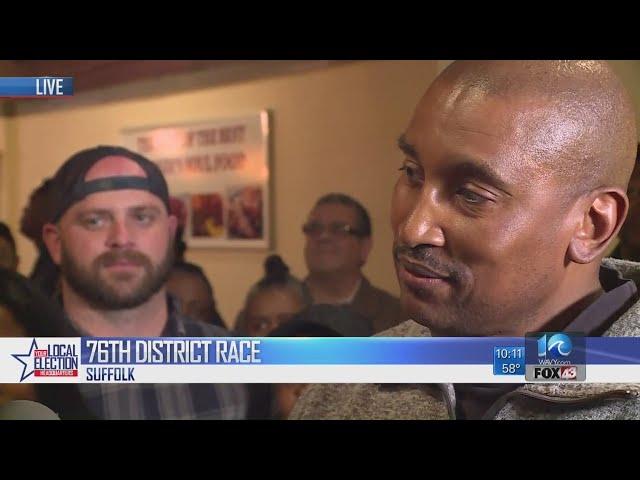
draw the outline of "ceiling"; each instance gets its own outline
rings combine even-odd
[[[348,61],[303,60],[0,60],[0,76],[68,76],[74,78],[74,100],[63,104],[42,99],[37,102],[27,99],[0,99],[0,115],[8,116],[51,108],[71,107],[81,102],[104,101],[175,92],[182,90],[259,79],[274,75],[289,74],[317,69],[350,62]]]
[[[12,61],[0,61],[0,76],[67,76],[74,77],[74,93],[81,93],[96,89],[115,86],[151,78],[193,72],[206,69],[236,67],[239,63],[249,64],[253,61],[213,60],[16,60]]]

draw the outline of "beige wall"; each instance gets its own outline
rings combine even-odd
[[[634,101],[636,109],[636,122],[638,129],[638,137],[640,140],[640,61],[637,60],[633,61],[611,61],[611,63],[616,72],[625,84]]]
[[[329,191],[346,191],[359,199],[369,208],[374,227],[374,248],[364,272],[375,284],[397,294],[397,286],[390,256],[392,240],[388,219],[390,194],[401,160],[395,144],[397,137],[404,129],[419,97],[435,75],[436,61],[370,61],[351,63],[320,70],[151,98],[105,103],[38,113],[23,113],[11,120],[16,125],[11,134],[15,141],[10,153],[20,164],[14,181],[16,190],[8,218],[15,228],[22,207],[33,189],[75,151],[100,143],[119,143],[121,130],[128,127],[203,120],[268,108],[273,112],[273,211],[274,249],[284,257],[296,275],[303,276],[305,271],[302,253],[303,239],[300,228],[308,211],[318,196]],[[223,318],[231,324],[242,304],[246,290],[262,275],[262,262],[267,252],[193,250],[188,252],[188,259],[204,266],[213,283]],[[23,272],[28,272],[36,254],[27,240],[20,238],[18,244]]]

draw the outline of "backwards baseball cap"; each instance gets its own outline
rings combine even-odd
[[[69,208],[89,195],[98,192],[129,189],[145,190],[155,195],[161,199],[169,213],[170,209],[168,187],[164,177],[157,165],[141,155],[122,147],[114,146],[97,146],[97,147],[80,151],[68,159],[58,170],[53,178],[53,200],[55,204],[55,214],[52,221],[57,222]],[[85,177],[92,166],[102,159],[111,156],[118,156],[127,158],[138,164],[147,176],[109,176],[87,181]]]

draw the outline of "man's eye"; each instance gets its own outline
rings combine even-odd
[[[135,216],[136,221],[141,224],[147,225],[153,222],[154,218],[154,216],[150,214],[146,213],[137,213]]]
[[[403,171],[410,184],[415,184],[420,183],[420,179],[419,170],[415,167],[409,164],[405,164],[398,170]]]
[[[474,205],[480,205],[484,203],[489,201],[489,199],[483,196],[478,194],[473,191],[466,188],[462,187],[456,193],[462,200],[469,204]]]
[[[490,195],[482,195],[468,188],[464,187],[460,187],[456,192],[456,197],[463,206],[471,208],[475,208],[484,206],[489,203],[494,201]]]
[[[104,219],[102,217],[98,216],[90,216],[84,218],[82,223],[88,228],[97,228],[101,227],[104,223]]]

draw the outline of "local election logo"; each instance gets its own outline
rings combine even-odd
[[[586,379],[584,356],[584,337],[562,333],[539,333],[526,336],[526,380],[545,381],[571,381],[582,380]],[[576,342],[582,347],[581,349],[576,349]],[[535,355],[532,351],[535,347]]]
[[[44,348],[40,348],[34,338],[27,353],[20,353],[11,355],[24,366],[20,378],[20,383],[32,375],[35,377],[78,377],[78,357],[75,344],[61,343],[50,343]]]

